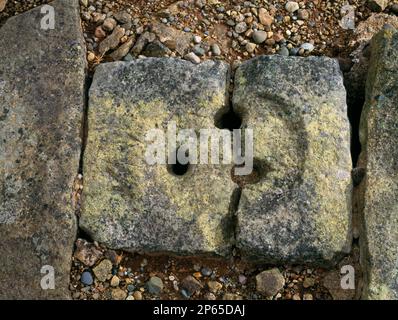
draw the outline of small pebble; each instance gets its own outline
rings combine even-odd
[[[184,56],[185,60],[187,60],[195,64],[199,64],[201,61],[201,59],[193,52],[191,52],[189,53]]]
[[[116,287],[119,286],[120,280],[118,276],[114,275],[111,280],[111,283],[110,283],[112,287]]]
[[[115,19],[111,18],[107,18],[107,20],[106,18],[103,24],[102,27],[105,31],[111,32],[116,27],[117,23]]]
[[[310,43],[306,42],[308,43],[304,43],[299,47],[305,50],[306,51],[310,52],[314,50],[314,45]]]
[[[212,52],[214,56],[220,56],[221,54],[221,50],[219,46],[217,45],[219,44],[212,44],[211,47]]]
[[[298,10],[299,8],[299,4],[296,2],[292,1],[288,1],[285,6],[285,8],[288,12],[292,13]]]
[[[247,26],[246,22],[242,22],[238,23],[235,27],[235,32],[239,34],[243,33],[247,30],[248,26]]]
[[[311,277],[308,277],[307,279],[306,277],[303,283],[303,287],[305,288],[308,288],[314,286],[315,284],[315,279]]]
[[[299,294],[297,293],[293,295],[292,299],[295,300],[301,300],[301,298]]]
[[[159,277],[154,276],[150,278],[150,279],[146,284],[146,288],[150,294],[160,294],[164,287],[163,282]]]
[[[247,277],[243,275],[239,275],[238,279],[239,283],[243,285],[246,284],[247,280]]]
[[[264,31],[255,31],[252,36],[253,40],[256,44],[260,44],[264,42],[267,38],[267,33]]]
[[[131,284],[127,285],[127,290],[130,292],[134,292],[135,288],[135,286]]]
[[[253,53],[255,50],[257,45],[254,43],[249,43],[251,42],[247,43],[245,48],[248,53]]]
[[[93,284],[93,279],[92,274],[88,271],[86,271],[82,273],[80,281],[85,285],[88,285],[89,286]]]
[[[283,46],[279,49],[278,54],[284,56],[289,56],[289,50],[284,46]]]
[[[208,277],[212,275],[213,271],[210,269],[205,267],[201,269],[201,274],[206,277]]]
[[[313,298],[312,294],[308,293],[305,293],[303,296],[303,300],[313,300]]]
[[[202,39],[200,36],[194,35],[193,37],[193,41],[196,45],[197,44],[201,43]]]
[[[124,290],[117,288],[118,289],[113,289],[112,292],[112,299],[115,300],[125,300],[127,296],[127,294]]]
[[[134,299],[137,300],[142,300],[142,293],[139,291],[135,291],[133,294]]]
[[[90,51],[89,53],[88,51],[87,57],[87,61],[89,62],[93,62],[95,59],[95,55],[94,53]]]

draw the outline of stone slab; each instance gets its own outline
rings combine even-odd
[[[298,263],[326,265],[336,263],[342,255],[349,252],[352,239],[351,234],[351,182],[350,125],[347,117],[346,94],[337,61],[326,57],[312,57],[306,58],[296,57],[262,56],[243,63],[236,72],[233,100],[233,108],[243,119],[243,127],[252,128],[254,136],[254,178],[244,185],[237,214],[237,246],[246,257],[278,264],[287,263],[291,264]]]
[[[57,0],[51,3],[55,13],[55,30],[41,30],[41,21],[44,16],[41,12],[41,7],[9,19],[0,30],[0,212],[0,299],[52,299],[69,298],[69,284],[72,250],[77,230],[76,219],[71,197],[74,178],[78,173],[81,148],[81,135],[84,100],[85,73],[86,63],[78,0]],[[53,266],[55,273],[55,289],[43,290],[41,286],[42,277],[41,268],[46,265]]]
[[[215,116],[221,109],[225,111],[229,80],[229,66],[223,62],[207,61],[197,66],[184,60],[167,58],[136,59],[128,63],[122,62],[103,64],[97,68],[90,92],[88,118],[88,139],[84,159],[85,186],[83,210],[80,225],[96,240],[112,248],[122,248],[132,251],[152,253],[168,253],[188,255],[201,254],[230,255],[233,238],[230,204],[235,186],[230,177],[231,165],[191,165],[185,175],[174,175],[167,164],[148,164],[145,154],[150,142],[145,140],[148,131],[157,128],[166,133],[169,122],[175,122],[177,129],[192,129],[215,128]]]

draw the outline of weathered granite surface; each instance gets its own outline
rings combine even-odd
[[[243,63],[236,72],[233,100],[233,109],[243,117],[243,126],[254,129],[254,139],[255,179],[244,186],[237,214],[237,246],[243,254],[251,258],[272,263],[294,263],[333,264],[345,253],[349,253],[351,242],[351,189],[350,125],[347,118],[346,95],[337,61],[329,58],[311,57],[307,58],[272,56],[262,56]]]
[[[81,121],[83,116],[85,75],[85,52],[80,23],[78,0],[57,0],[50,4],[55,8],[55,30],[41,30],[40,23],[42,18],[41,7],[9,19],[0,30],[0,208],[0,299],[42,299],[69,298],[69,277],[73,245],[76,235],[76,220],[71,198],[73,181],[78,171],[81,146]],[[55,271],[55,289],[43,290],[40,285],[43,275],[40,271],[43,265],[51,265]]]
[[[178,176],[172,173],[169,165],[147,164],[145,153],[151,142],[145,140],[147,131],[158,128],[166,132],[168,123],[174,121],[178,129],[190,129],[215,128],[214,119],[217,112],[226,108],[226,98],[229,80],[229,66],[223,62],[207,61],[197,66],[184,60],[165,58],[137,59],[128,63],[118,62],[100,65],[96,71],[90,92],[88,118],[88,139],[84,159],[85,188],[83,209],[80,224],[94,239],[112,248],[122,248],[133,251],[158,252],[168,252],[180,254],[230,254],[233,238],[233,230],[231,222],[230,202],[235,186],[230,177],[231,165],[191,165],[185,175]]]
[[[398,73],[398,32],[394,29],[387,29],[377,34],[372,41],[371,63],[367,80],[366,99],[361,120],[360,137],[363,150],[359,166],[366,167],[366,174],[361,186],[363,193],[363,227],[360,239],[362,252],[361,256],[366,278],[363,299],[398,299]]]

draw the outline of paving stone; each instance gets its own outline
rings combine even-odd
[[[351,189],[350,125],[347,116],[346,95],[337,60],[314,57],[307,58],[275,56],[258,57],[242,64],[237,71],[235,79],[235,89],[233,97],[233,109],[243,117],[243,127],[253,128],[254,138],[254,172],[240,182],[243,188],[237,215],[237,246],[247,257],[272,263],[284,263],[333,264],[344,254],[350,252],[351,236]]]
[[[55,30],[41,30],[41,7],[9,19],[0,30],[0,234],[0,267],[2,275],[0,282],[0,299],[52,299],[69,298],[69,284],[72,250],[77,231],[75,213],[71,197],[74,179],[78,172],[81,147],[81,126],[83,114],[86,59],[85,48],[80,22],[80,13],[78,0],[66,1],[57,0],[51,3],[55,10]],[[53,266],[55,273],[55,289],[43,290],[40,284],[43,276],[40,272],[44,265]]]
[[[359,166],[366,168],[366,174],[360,186],[363,191],[363,221],[362,232],[360,236],[362,253],[362,264],[365,269],[365,286],[362,298],[369,299],[398,299],[398,192],[398,111],[397,107],[398,97],[398,76],[396,71],[398,66],[398,32],[394,29],[389,28],[376,35],[372,41],[372,50],[370,66],[366,89],[366,99],[362,115],[360,129],[360,137],[363,150],[359,160]]]
[[[162,58],[149,58],[130,61],[98,65],[90,92],[90,103],[88,115],[89,131],[84,163],[85,182],[84,203],[80,224],[94,239],[112,248],[123,248],[133,251],[158,252],[171,252],[181,254],[203,253],[229,255],[233,237],[229,207],[235,185],[230,176],[231,165],[191,165],[185,175],[177,175],[172,172],[170,165],[150,165],[146,162],[145,153],[149,143],[144,140],[148,130],[158,128],[165,131],[170,121],[174,121],[179,129],[215,128],[214,118],[225,106],[229,70],[229,66],[223,62],[207,61],[197,66],[181,59]]]

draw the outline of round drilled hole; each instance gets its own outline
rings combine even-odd
[[[245,165],[246,164],[241,165],[237,165],[232,168],[231,171],[231,176],[233,181],[241,187],[243,187],[248,184],[255,184],[259,182],[266,177],[267,173],[271,171],[271,167],[265,161],[257,159],[253,159],[253,168],[251,173],[247,175],[236,175],[235,172],[235,168],[238,167],[244,167]]]
[[[242,117],[231,109],[226,112],[223,112],[215,116],[215,126],[220,129],[227,129],[231,131],[234,129],[238,129],[241,127],[242,123]]]
[[[189,170],[191,166],[191,165],[189,162],[185,164],[181,163],[178,158],[177,153],[177,149],[175,152],[176,163],[174,164],[169,164],[168,167],[168,172],[176,176],[182,176],[186,174]],[[186,157],[188,157],[188,151],[186,154]]]
[[[186,174],[188,171],[190,166],[188,162],[188,164],[182,164],[177,161],[177,163],[175,164],[170,165],[170,169],[171,173],[178,176],[182,176]]]

